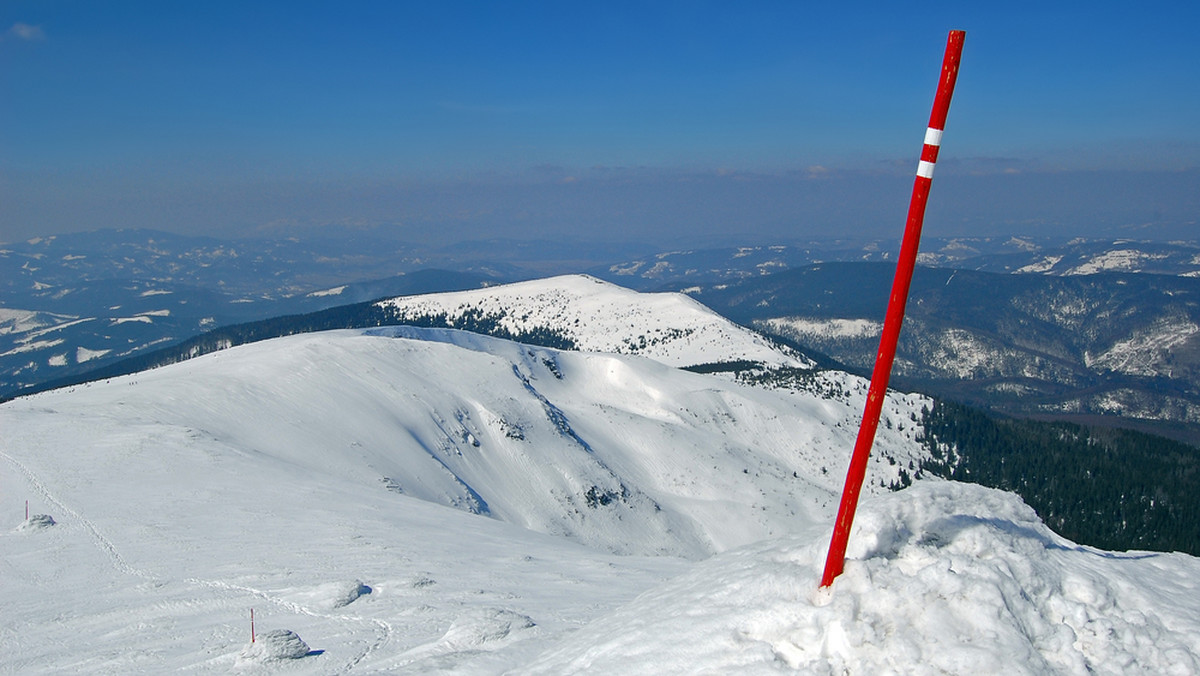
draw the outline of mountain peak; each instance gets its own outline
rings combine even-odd
[[[392,310],[400,321],[422,320],[455,328],[469,328],[472,322],[484,322],[515,336],[549,332],[581,351],[642,355],[675,367],[731,361],[753,361],[772,366],[809,367],[813,363],[795,351],[776,344],[757,333],[733,323],[682,293],[641,293],[586,275],[568,275],[472,290],[395,298],[379,302],[381,306]]]

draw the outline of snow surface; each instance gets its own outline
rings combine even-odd
[[[1148,262],[1165,258],[1164,254],[1152,254],[1132,249],[1121,249],[1106,252],[1068,270],[1063,274],[1070,275],[1086,275],[1104,272],[1136,271]]]
[[[76,348],[76,363],[83,363],[91,360],[102,357],[111,352],[111,349],[93,350],[81,346]]]
[[[827,339],[838,338],[867,338],[876,337],[882,332],[882,323],[873,320],[859,319],[791,317],[769,318],[761,322],[765,328],[776,332],[800,337],[813,336]]]
[[[1193,340],[1200,331],[1200,326],[1184,318],[1162,320],[1137,330],[1129,338],[1116,342],[1107,350],[1098,355],[1085,354],[1085,363],[1089,368],[1102,369],[1138,376],[1169,376],[1171,372],[1173,351]]]
[[[307,644],[293,631],[281,629],[273,629],[259,635],[243,648],[235,665],[239,669],[245,669],[248,664],[257,664],[299,659],[309,656],[313,652]]]
[[[759,334],[732,323],[683,293],[642,294],[586,275],[570,275],[482,289],[390,299],[380,304],[396,309],[403,318],[445,314],[453,321],[472,311],[499,318],[499,325],[516,335],[546,326],[570,338],[579,350],[643,355],[675,367],[743,360],[795,367],[812,367],[811,361],[789,348],[772,343]]]
[[[1041,260],[1022,267],[1016,270],[1016,273],[1025,274],[1029,273],[1038,274],[1050,272],[1063,259],[1063,255],[1049,255],[1043,257]]]
[[[0,335],[29,332],[69,319],[74,319],[63,315],[58,315],[37,311],[32,311],[0,307]]]
[[[349,287],[343,285],[324,290],[316,291],[307,294],[307,297],[324,297],[340,295]]]
[[[1200,672],[1200,560],[1183,554],[1114,554],[1078,546],[1050,532],[1027,506],[1013,495],[976,486],[941,482],[918,484],[903,492],[870,500],[860,512],[845,571],[830,590],[818,591],[827,540],[820,530],[761,543],[714,557],[574,634],[538,660],[526,673],[771,674],[790,672],[810,674],[1194,674]]]
[[[36,514],[30,516],[15,529],[19,532],[36,531],[51,527],[57,525],[52,516],[44,514]]]
[[[1196,673],[1200,666],[1200,561],[1181,554],[1107,553],[1077,546],[1050,533],[1015,496],[936,480],[893,494],[881,488],[923,453],[910,421],[924,399],[890,395],[842,577],[828,593],[815,590],[866,384],[843,374],[822,374],[830,399],[802,390],[765,390],[675,369],[646,357],[540,349],[455,331],[388,328],[295,336],[241,346],[156,370],[0,404],[0,673],[564,673],[1148,673]],[[23,528],[24,501],[57,525]],[[250,609],[269,645],[248,650]]]
[[[24,342],[16,347],[6,352],[0,353],[0,357],[9,356],[20,353],[29,352],[56,347],[64,343],[65,339],[60,338],[51,340]]]

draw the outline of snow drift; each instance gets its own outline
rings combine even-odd
[[[717,556],[575,634],[529,669],[530,674],[593,673],[689,674],[693,673],[918,674],[1195,674],[1200,672],[1200,560],[1183,554],[1134,553],[1114,554],[1075,545],[1051,533],[1028,507],[1012,494],[964,484],[933,482],[869,500],[860,511],[845,571],[830,590],[817,591],[829,536],[820,530],[761,543]]]

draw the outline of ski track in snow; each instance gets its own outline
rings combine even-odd
[[[50,503],[82,525],[97,543],[100,549],[106,553],[118,571],[128,575],[151,581],[155,579],[150,574],[134,567],[127,562],[117,549],[111,540],[104,536],[92,522],[57,498],[37,477],[31,470],[11,456],[0,450],[0,456],[16,467],[37,493]]]
[[[393,633],[393,627],[384,620],[323,613],[300,604],[279,598],[264,590],[246,586],[232,584],[218,580],[208,580],[192,577],[181,580],[191,585],[237,596],[254,596],[295,614],[336,621],[345,624],[357,624],[366,623],[375,625],[376,639],[333,673],[347,673],[388,642]],[[126,560],[112,541],[91,521],[57,497],[28,467],[5,452],[0,450],[0,456],[19,471],[36,493],[59,510],[84,527],[118,572],[153,583],[162,582],[149,572],[135,567]]]

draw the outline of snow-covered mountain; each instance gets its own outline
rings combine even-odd
[[[484,321],[516,337],[537,332],[553,333],[578,350],[643,355],[673,366],[691,366],[721,362],[748,361],[773,366],[808,367],[813,363],[790,348],[770,343],[763,336],[732,323],[686,295],[673,293],[643,294],[585,275],[570,275],[485,289],[390,299],[381,303],[401,322],[436,319],[455,327]]]
[[[927,399],[889,396],[845,573],[828,596],[813,593],[866,387],[862,380],[840,373],[819,373],[812,389],[764,389],[678,369],[665,362],[767,361],[736,335],[688,342],[643,354],[556,350],[446,329],[386,327],[299,335],[232,348],[154,370],[17,399],[0,405],[0,602],[0,672],[483,673],[624,673],[918,672],[932,664],[950,672],[1006,669],[1018,673],[1120,673],[1133,665],[1160,674],[1197,669],[1200,605],[1193,592],[1200,564],[1184,555],[1116,555],[1080,547],[1050,534],[1014,496],[940,481],[892,494],[884,488],[925,456],[913,422]],[[598,302],[620,292],[589,279],[569,277],[541,289],[598,288],[600,296],[563,296],[581,322],[569,337],[578,347],[606,333],[621,350],[627,303]],[[692,304],[668,295],[640,318],[687,318]],[[511,325],[513,334],[529,330],[544,303],[528,301],[529,323]],[[526,315],[510,297],[497,321]],[[434,311],[487,306],[443,299]],[[683,323],[678,336],[711,336],[705,330]],[[252,608],[259,640],[249,646]]]
[[[961,266],[970,269],[1021,274],[1035,274],[1065,276],[1077,276],[1111,272],[1171,275],[1190,277],[1200,276],[1200,249],[1195,242],[1158,242],[1133,239],[1095,240],[1077,239],[1063,245],[1046,247],[1031,245],[1019,253],[1006,253],[982,254],[968,260]]]
[[[12,426],[31,431],[49,420],[90,419],[89,411],[136,411],[128,425],[145,419],[195,437],[259,454],[324,477],[342,476],[371,488],[406,495],[574,539],[615,553],[666,554],[697,558],[825,517],[840,480],[837,466],[851,440],[864,391],[861,380],[846,376],[846,401],[830,401],[815,394],[764,390],[675,369],[642,357],[548,350],[459,331],[397,327],[300,335],[245,346],[117,380],[15,400],[7,411],[32,414],[16,419]],[[925,399],[896,394],[887,413],[896,427],[885,440],[872,488],[897,481],[898,468],[924,457],[909,421]],[[36,414],[49,406],[57,411],[48,417]]]

